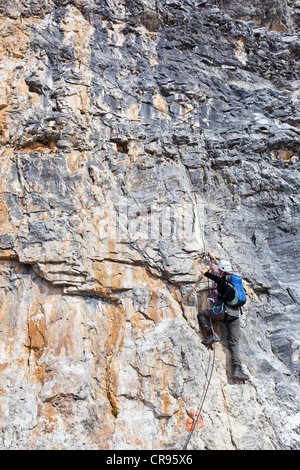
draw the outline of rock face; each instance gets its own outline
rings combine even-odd
[[[299,375],[300,367],[299,318],[300,291],[299,258],[299,132],[300,115],[299,36],[300,2],[292,0],[203,1],[149,0],[7,0],[0,5],[0,254],[1,336],[0,371],[1,449],[180,449],[187,440],[186,414],[200,403],[211,353],[204,348],[197,320],[198,309],[207,306],[207,289],[213,286],[199,275],[199,267],[208,263],[207,251],[231,260],[235,270],[243,277],[249,298],[242,319],[241,349],[244,365],[252,380],[244,385],[234,383],[225,333],[221,328],[222,343],[216,346],[215,370],[202,413],[204,427],[195,431],[188,447],[193,449],[299,449]]]

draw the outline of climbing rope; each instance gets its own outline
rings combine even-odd
[[[212,269],[212,273],[215,274],[215,271],[214,270],[211,256],[209,254],[211,269]],[[216,282],[214,285],[214,290],[213,295],[214,303],[216,299]]]
[[[182,450],[186,450],[195,429],[198,421],[200,418],[203,407],[208,391],[210,385],[215,362],[215,341],[213,344],[213,348],[212,363],[210,360],[210,355],[208,365],[206,376],[206,382],[204,386],[203,393],[199,403],[198,408],[194,420],[193,425],[187,437],[186,441]],[[210,262],[213,274],[215,273],[214,270],[211,257],[209,254]],[[214,288],[214,303],[216,299],[216,282]],[[212,321],[210,317],[210,324],[212,330],[213,328]],[[209,280],[207,280],[207,281],[209,285]]]
[[[213,343],[213,349],[212,364],[210,360],[209,359],[208,366],[206,376],[206,384],[204,388],[202,396],[197,410],[194,419],[193,425],[189,433],[183,448],[183,450],[186,450],[194,431],[198,421],[200,418],[203,407],[207,394],[211,382],[212,374],[214,369],[215,357],[215,343]]]

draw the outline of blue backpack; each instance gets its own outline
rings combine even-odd
[[[226,304],[230,307],[235,308],[237,308],[243,306],[246,302],[246,295],[245,291],[243,287],[242,280],[239,276],[233,274],[231,275],[227,275],[225,279],[227,285],[232,293],[230,301],[224,299]],[[233,290],[234,292],[234,297],[233,294]]]

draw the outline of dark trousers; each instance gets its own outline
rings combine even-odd
[[[223,322],[227,328],[229,346],[232,356],[232,361],[234,366],[241,366],[240,351],[239,345],[240,335],[240,320],[238,316],[238,311],[227,307],[222,312],[218,314],[214,313],[212,309],[202,310],[198,315],[198,320],[200,325],[205,332],[209,334],[213,334],[213,329],[211,320],[215,320]],[[218,312],[220,310],[217,306],[214,311]]]

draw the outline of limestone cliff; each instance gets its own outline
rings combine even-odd
[[[189,449],[295,449],[299,447],[300,400],[299,285],[299,134],[300,112],[299,39],[300,1],[288,0],[203,0],[2,0],[0,7],[0,335],[0,449],[181,449],[185,441],[187,412],[196,408],[201,398],[211,353],[204,348],[196,311],[207,304],[207,289],[212,287],[199,274],[199,267],[207,263],[206,252],[230,259],[236,272],[243,276],[249,299],[244,309],[241,345],[244,366],[252,378],[246,385],[234,384],[225,335],[221,329],[222,342],[216,346],[215,370],[202,413],[204,427],[195,431]]]

